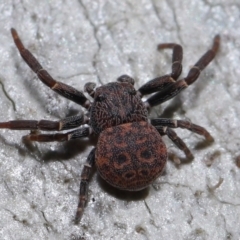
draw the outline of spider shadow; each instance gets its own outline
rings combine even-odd
[[[126,201],[139,201],[143,200],[148,196],[149,192],[149,187],[146,188],[138,191],[128,191],[117,189],[117,188],[112,186],[102,179],[98,173],[97,175],[97,181],[102,189],[110,195],[118,199],[120,199]]]
[[[189,164],[193,162],[195,157],[193,154],[193,158],[188,158],[185,156],[179,156],[179,153],[174,153],[176,152],[169,151],[168,154],[168,160],[172,162],[176,167],[177,168],[181,168],[179,167],[183,164]],[[195,150],[201,150],[206,148],[214,144],[214,141],[208,141],[204,139],[203,139],[197,143],[194,147]],[[177,158],[177,162],[175,161]]]
[[[175,113],[176,113],[178,110],[180,114],[183,115],[185,114],[185,112],[182,108],[183,103],[181,99],[181,97],[182,96],[178,95],[176,97],[169,101],[169,103],[164,109],[160,115],[161,118],[169,118],[169,119],[173,118]]]
[[[37,155],[37,159],[41,159],[44,163],[47,163],[53,161],[70,160],[83,152],[90,146],[95,146],[97,142],[97,138],[93,136],[90,136],[86,139],[81,139],[71,140],[67,142],[62,143],[54,150],[47,150],[47,151],[43,153],[38,150],[38,147],[31,142],[24,142],[24,144],[28,151],[32,153]]]
[[[203,140],[199,142],[195,145],[194,149],[199,150],[203,149],[210,146],[214,144],[215,140],[211,142],[204,140]]]

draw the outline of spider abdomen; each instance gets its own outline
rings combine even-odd
[[[167,150],[165,145],[162,140],[161,136],[153,126],[146,121],[128,123],[105,129],[100,135],[99,138],[95,156],[97,169],[102,178],[111,185],[123,190],[135,191],[143,189],[153,182],[161,173],[166,163],[167,157]]]

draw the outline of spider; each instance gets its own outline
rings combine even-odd
[[[81,173],[79,201],[75,219],[76,224],[80,221],[87,201],[89,179],[94,165],[96,165],[98,173],[109,184],[121,190],[133,191],[137,191],[145,188],[149,185],[160,175],[164,168],[167,160],[167,150],[161,136],[167,135],[173,142],[176,146],[184,152],[187,158],[191,159],[194,157],[182,139],[178,137],[173,128],[181,128],[186,129],[203,136],[208,141],[214,141],[209,132],[205,128],[187,121],[162,118],[148,119],[148,112],[151,108],[164,102],[172,98],[197,80],[200,73],[214,58],[218,50],[220,42],[220,35],[215,35],[212,48],[205,53],[190,70],[188,74],[185,78],[178,80],[182,70],[182,61],[183,51],[180,45],[173,43],[158,44],[158,49],[163,49],[168,48],[172,49],[172,73],[150,80],[136,91],[134,87],[134,79],[126,75],[120,76],[117,81],[106,84],[97,88],[95,84],[90,82],[84,85],[84,89],[93,100],[91,101],[81,92],[72,87],[53,79],[49,73],[44,69],[30,51],[26,49],[20,39],[16,30],[11,28],[12,36],[20,54],[29,67],[35,72],[40,80],[54,91],[66,98],[80,105],[88,111],[88,115],[81,114],[56,121],[42,120],[38,121],[34,120],[19,120],[3,122],[0,123],[0,128],[5,128],[13,130],[30,130],[31,132],[27,135],[23,137],[30,141],[45,142],[60,141],[67,141],[86,137],[92,134],[98,136],[97,146],[93,148],[88,156]],[[36,130],[49,131],[61,131],[75,129],[64,133],[59,133],[41,134]],[[141,100],[142,96],[152,94],[145,102]]]

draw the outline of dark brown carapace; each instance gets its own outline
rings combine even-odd
[[[54,91],[66,98],[69,99],[87,109],[89,113],[88,115],[81,114],[63,119],[58,121],[42,120],[38,121],[34,120],[21,120],[2,122],[0,124],[0,128],[7,128],[13,130],[30,130],[30,133],[24,137],[30,141],[44,142],[59,141],[67,141],[89,136],[91,134],[99,135],[97,146],[92,149],[82,170],[81,177],[78,210],[74,221],[79,223],[87,200],[87,189],[89,180],[93,165],[96,165],[99,173],[103,179],[111,185],[122,190],[135,191],[145,188],[155,180],[161,173],[167,161],[167,150],[161,136],[166,135],[175,143],[176,146],[184,152],[187,158],[193,158],[192,153],[183,141],[177,135],[172,128],[183,128],[191,131],[203,136],[209,141],[214,140],[211,136],[204,128],[187,121],[162,118],[148,119],[147,115],[149,109],[166,101],[174,97],[191,84],[196,81],[200,73],[213,59],[219,47],[220,39],[219,35],[215,36],[212,48],[205,53],[190,70],[188,74],[185,78],[177,80],[181,73],[182,69],[182,57],[183,53],[181,45],[171,43],[159,44],[158,49],[170,48],[173,52],[172,57],[172,69],[171,73],[151,80],[137,90],[133,87],[134,81],[131,77],[124,75],[118,78],[116,82],[112,82],[95,89],[95,83],[87,83],[83,89],[94,99],[91,101],[80,91],[61,82],[54,80],[51,76],[40,64],[30,51],[25,48],[20,39],[15,29],[10,29],[15,43],[23,59],[36,74],[40,80]],[[69,130],[74,129],[65,133],[58,133],[42,134],[38,131],[56,131]],[[142,101],[142,96],[152,94],[146,101]],[[85,124],[89,126],[81,126]]]

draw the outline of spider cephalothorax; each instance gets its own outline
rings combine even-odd
[[[111,127],[126,123],[140,121],[147,121],[147,112],[146,108],[141,100],[140,96],[134,88],[133,85],[127,82],[112,82],[97,88],[94,96],[94,100],[91,107],[90,114],[90,124],[93,129],[96,133],[99,133],[105,129]]]
[[[211,136],[204,128],[186,121],[171,119],[160,118],[152,119],[147,119],[147,110],[172,98],[195,81],[198,77],[201,71],[212,61],[219,47],[220,38],[219,35],[215,36],[212,48],[206,52],[194,66],[190,70],[187,76],[181,80],[177,80],[181,73],[182,67],[182,48],[179,44],[168,43],[159,45],[158,49],[169,48],[173,49],[172,62],[172,72],[166,75],[149,81],[137,90],[133,87],[134,81],[131,77],[124,75],[118,78],[116,82],[109,83],[99,87],[95,90],[95,83],[87,83],[84,90],[94,99],[92,102],[81,92],[72,87],[53,79],[47,71],[42,67],[34,56],[23,45],[16,31],[12,28],[11,32],[15,43],[20,53],[24,60],[37,75],[40,80],[54,91],[87,109],[90,117],[82,114],[70,117],[57,121],[42,120],[38,121],[32,120],[23,120],[0,122],[0,128],[8,128],[14,130],[31,130],[30,134],[24,137],[29,140],[41,142],[62,141],[66,141],[89,136],[91,134],[95,134],[99,135],[97,146],[92,149],[82,170],[80,188],[78,209],[75,220],[76,222],[80,221],[87,199],[87,188],[93,165],[96,165],[99,173],[103,179],[113,186],[123,190],[134,191],[145,188],[155,180],[161,173],[167,161],[167,150],[161,136],[166,135],[174,142],[176,146],[184,152],[187,158],[193,158],[193,155],[184,142],[177,135],[172,128],[184,128],[203,136],[210,141],[214,140]],[[70,129],[76,129],[65,133],[58,133],[42,134],[34,130],[53,131],[69,130]],[[148,94],[153,94],[144,102],[141,97]],[[83,128],[84,124],[89,124]]]

